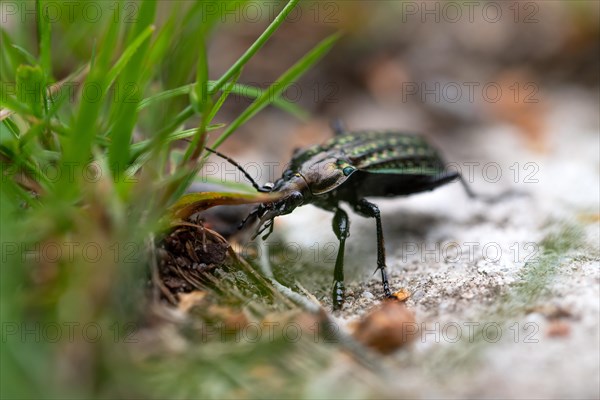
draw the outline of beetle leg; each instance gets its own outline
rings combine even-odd
[[[361,199],[354,204],[355,211],[361,215],[367,217],[376,218],[377,244],[377,268],[381,273],[382,282],[384,293],[387,298],[392,296],[389,286],[389,283],[386,269],[384,239],[379,208],[374,204],[369,202],[365,199]]]
[[[340,243],[336,260],[334,272],[333,301],[333,306],[335,310],[341,309],[344,299],[344,294],[345,290],[344,283],[344,276],[343,265],[346,239],[349,235],[349,221],[347,213],[340,208],[337,208],[332,222],[333,230]]]
[[[240,230],[245,226],[247,222],[251,219],[257,218],[260,210],[260,207],[257,207],[253,210],[252,210],[248,216],[246,216],[238,226],[238,230]]]
[[[331,127],[334,132],[335,135],[341,135],[348,131],[346,131],[345,126],[341,119],[337,118],[330,122]]]
[[[478,194],[472,190],[471,186],[466,182],[465,178],[461,175],[459,175],[461,183],[465,191],[469,198],[473,199],[477,199],[489,204],[494,204],[503,200],[513,197],[517,197],[526,195],[525,193],[518,191],[511,190],[501,193],[497,195],[488,195]]]
[[[274,228],[274,220],[271,220],[268,224],[269,230],[266,234],[262,236],[262,240],[266,240],[273,232]]]
[[[274,220],[271,220],[266,222],[263,226],[259,227],[252,237],[252,241],[253,240],[260,235],[269,228],[269,232],[262,237],[263,240],[266,240],[268,237],[273,231],[274,224]]]

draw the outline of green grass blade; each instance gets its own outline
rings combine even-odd
[[[46,80],[44,72],[39,65],[32,66],[26,65],[22,65],[17,68],[16,86],[17,96],[17,100],[22,103],[27,105],[35,117],[42,118],[45,110],[44,106],[45,88],[45,84]]]
[[[341,35],[335,34],[330,36],[321,42],[287,71],[243,112],[234,122],[230,124],[224,133],[213,143],[212,148],[215,149],[220,145],[236,130],[260,111],[272,102],[273,99],[279,96],[287,87],[301,76],[328,52]]]
[[[23,103],[19,101],[16,97],[11,94],[9,94],[7,90],[5,92],[5,86],[3,82],[1,86],[4,93],[0,97],[0,107],[10,110],[23,116],[33,115],[33,111],[29,108],[27,103]]]
[[[11,37],[3,28],[0,28],[0,81],[5,82],[14,82],[17,67],[24,62],[22,53],[17,50]]]
[[[148,139],[131,145],[132,156],[130,157],[134,160],[138,158],[142,155],[151,151],[154,143],[153,139]],[[168,144],[178,140],[188,139],[194,136],[197,131],[197,128],[193,128],[191,129],[183,130],[168,134],[165,139],[163,144]],[[206,127],[206,131],[208,132],[220,129],[224,127],[224,124],[214,124]]]
[[[22,47],[18,45],[14,44],[12,46],[27,62],[31,65],[37,65],[37,60],[32,54]]]
[[[154,30],[154,26],[147,26],[136,38],[127,48],[123,53],[119,59],[114,65],[107,73],[106,78],[106,86],[104,89],[106,93],[117,77],[123,70],[127,65],[141,45],[150,37]]]
[[[149,39],[154,30],[153,22],[156,9],[156,2],[143,2],[136,23],[128,36],[129,44],[123,54],[113,68],[119,77],[116,84],[122,95],[114,102],[111,117],[112,125],[110,133],[112,143],[109,149],[109,163],[111,170],[117,181],[118,191],[129,185],[121,185],[119,179],[127,169],[131,151],[131,140],[134,128],[138,119],[137,110],[137,104],[141,99],[134,95],[125,95],[126,88],[130,87],[137,88],[140,92],[145,85],[149,76],[144,65],[149,47]]]
[[[199,53],[197,65],[196,81],[190,93],[190,101],[194,110],[197,114],[201,114],[211,107],[211,100],[210,95],[208,92],[208,76],[209,72],[208,67],[208,61],[206,52],[205,37],[206,32],[202,32],[202,37],[199,38],[198,43],[198,51]]]
[[[141,101],[138,106],[138,112],[148,107],[159,103],[166,100],[179,96],[187,95],[190,91],[194,84],[188,84],[174,89],[166,90],[151,96]]]
[[[210,113],[207,118],[207,121],[212,121],[227,99],[231,93],[233,87],[237,82],[241,74],[242,70],[240,70],[237,75],[235,75],[231,81],[226,85],[221,95],[213,107]]]
[[[262,47],[266,42],[274,33],[285,20],[290,13],[296,6],[300,0],[290,0],[287,4],[267,28],[259,37],[248,49],[216,82],[212,93],[219,91],[225,84],[227,82],[240,71],[243,67]]]
[[[87,98],[83,97],[72,127],[71,135],[65,137],[63,146],[64,152],[61,168],[69,168],[74,171],[75,176],[82,176],[81,172],[91,157],[92,147],[98,135],[102,110],[105,98],[102,89],[106,87],[107,77],[110,63],[113,58],[120,26],[110,21],[103,42],[91,63],[90,70],[84,84],[88,87],[98,87],[101,92],[100,98]],[[63,198],[71,199],[78,196],[81,187],[72,183],[67,175],[61,175],[58,181],[59,188],[53,192]]]
[[[50,80],[52,76],[51,51],[51,24],[50,26],[48,15],[44,15],[44,10],[48,11],[44,5],[45,1],[41,0],[37,0],[36,3],[37,15],[39,50],[39,63],[42,67],[48,80]]]
[[[177,96],[188,95],[193,85],[194,84],[188,84],[177,88],[164,91],[148,97],[140,102],[138,106],[138,111],[142,110],[148,107]],[[293,115],[302,120],[308,119],[308,112],[296,104],[280,96],[273,101],[274,106]],[[235,83],[231,87],[231,93],[253,99],[260,97],[265,91],[263,89],[239,83]],[[208,88],[209,92],[213,93],[216,81],[208,81]]]
[[[296,117],[301,120],[305,120],[309,117],[309,113],[301,107],[279,95],[280,96],[275,97],[272,103],[274,106]],[[236,83],[231,89],[231,93],[253,99],[257,99],[264,94],[266,90],[243,84]]]
[[[201,114],[200,123],[192,140],[186,151],[182,164],[190,161],[194,162],[202,153],[206,139],[206,127],[209,122],[208,118],[208,114],[213,107],[212,97],[208,92],[208,74],[209,76],[207,53],[206,55],[205,31],[201,31],[202,35],[199,41],[200,45],[198,58],[196,82],[190,94],[192,105],[197,113]]]

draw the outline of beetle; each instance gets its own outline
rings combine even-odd
[[[241,166],[230,158],[209,148],[207,150],[227,160],[241,170],[257,191],[277,194],[277,199],[258,205],[241,224],[240,228],[252,219],[259,219],[258,228],[252,239],[268,230],[263,239],[267,238],[273,231],[274,218],[288,214],[301,205],[311,204],[334,213],[332,224],[333,230],[339,242],[339,246],[334,269],[333,300],[333,309],[340,309],[344,300],[344,273],[343,269],[345,246],[349,233],[349,219],[347,214],[340,206],[340,202],[347,202],[358,215],[376,219],[377,269],[380,273],[384,296],[392,297],[387,272],[381,214],[378,206],[367,200],[366,197],[393,197],[433,190],[443,185],[457,180],[462,183],[469,197],[476,197],[459,173],[449,169],[437,151],[422,136],[394,131],[369,131],[347,132],[339,126],[334,126],[335,136],[322,144],[295,151],[291,160],[281,177],[275,182],[259,186]]]

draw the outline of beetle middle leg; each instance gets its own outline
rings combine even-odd
[[[375,204],[371,203],[365,199],[362,199],[353,204],[355,211],[359,214],[366,217],[375,218],[376,220],[377,242],[377,269],[380,270],[382,280],[383,290],[386,297],[391,297],[392,295],[390,290],[386,267],[385,256],[385,250],[382,226],[379,208]]]
[[[340,243],[336,260],[334,272],[333,301],[333,308],[336,310],[340,309],[343,303],[345,290],[344,283],[344,276],[343,265],[346,239],[349,235],[349,221],[347,213],[340,208],[337,208],[332,222],[333,230]]]

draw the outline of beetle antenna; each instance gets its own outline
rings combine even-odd
[[[260,187],[250,175],[245,171],[241,165],[229,157],[219,152],[208,147],[205,147],[206,150],[224,159],[233,165],[241,171],[246,178],[258,192],[268,192],[268,191]]]

